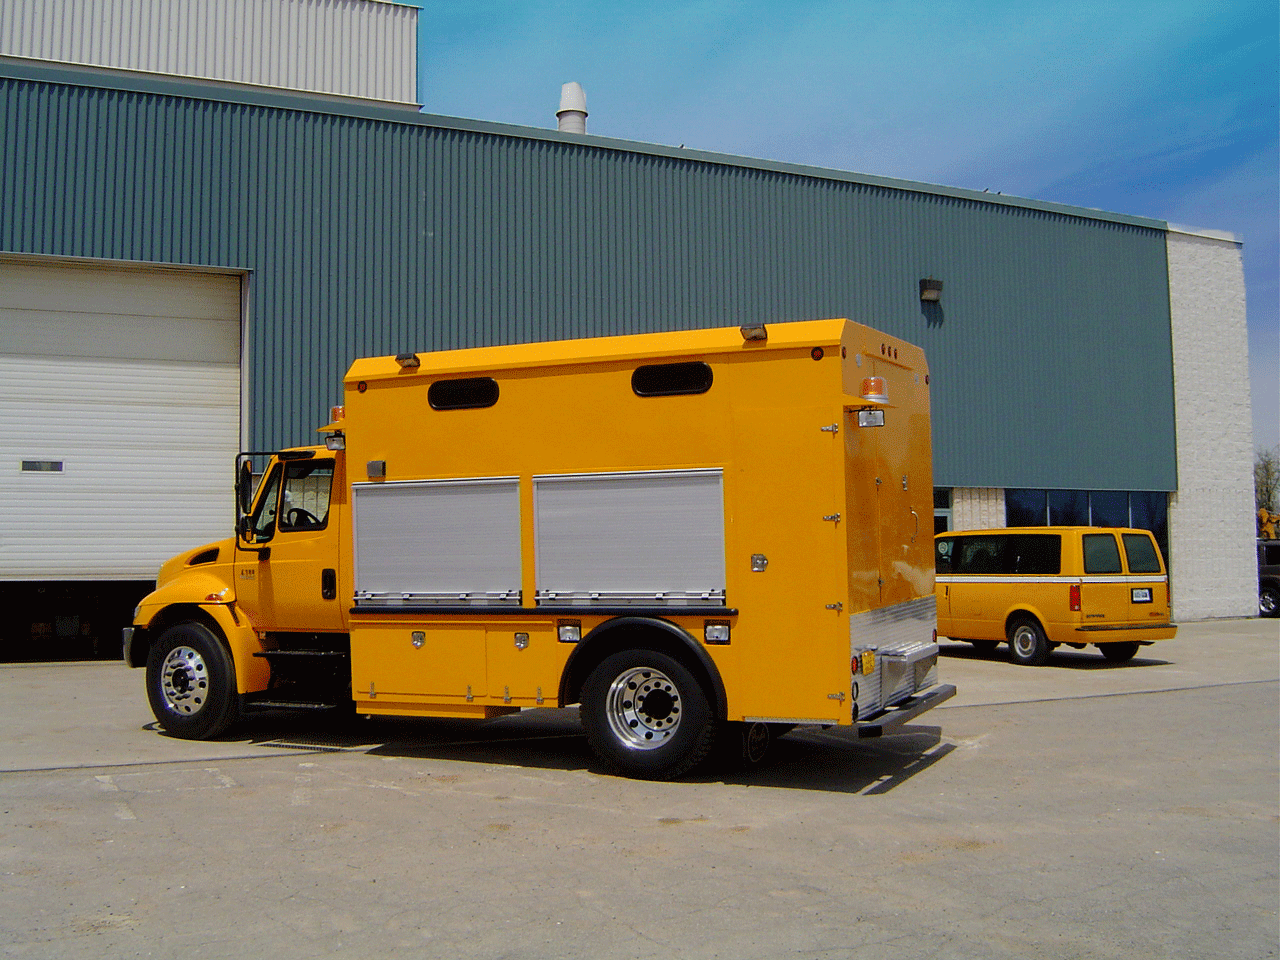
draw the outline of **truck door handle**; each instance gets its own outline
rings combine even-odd
[[[336,576],[336,570],[331,568],[324,568],[321,573],[321,589],[322,599],[329,600],[335,599],[337,591]]]

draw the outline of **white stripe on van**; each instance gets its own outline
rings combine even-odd
[[[1138,584],[1165,583],[1168,576],[1144,575],[1084,576],[1061,575],[1057,576],[1027,576],[996,574],[981,574],[959,575],[936,575],[936,582],[944,584],[973,583],[1028,584]]]

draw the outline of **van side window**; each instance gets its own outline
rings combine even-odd
[[[1025,534],[1015,534],[1008,537],[1008,572],[1025,575],[1058,575],[1061,569],[1061,535]]]
[[[1128,567],[1130,573],[1161,573],[1161,568],[1155,546],[1150,537],[1139,534],[1122,534]]]
[[[1083,538],[1084,570],[1086,574],[1117,574],[1122,572],[1119,550],[1112,534],[1085,534]]]
[[[962,574],[994,574],[1006,572],[1002,560],[1005,537],[1001,536],[964,537],[957,541],[957,550],[953,560],[954,572]]]
[[[944,538],[936,541],[935,552],[935,564],[937,573],[952,573],[952,558],[955,542],[952,538]]]

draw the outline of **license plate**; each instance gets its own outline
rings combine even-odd
[[[1151,588],[1132,588],[1132,603],[1152,603],[1152,592]]]

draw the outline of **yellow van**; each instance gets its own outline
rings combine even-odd
[[[1009,641],[1012,661],[1029,665],[1045,664],[1052,649],[1063,643],[1078,649],[1094,643],[1110,662],[1131,660],[1141,645],[1174,637],[1177,627],[1171,623],[1168,577],[1158,545],[1148,530],[1088,527],[1019,527],[938,534],[935,539],[936,589],[939,634],[990,652],[1000,641]]]

